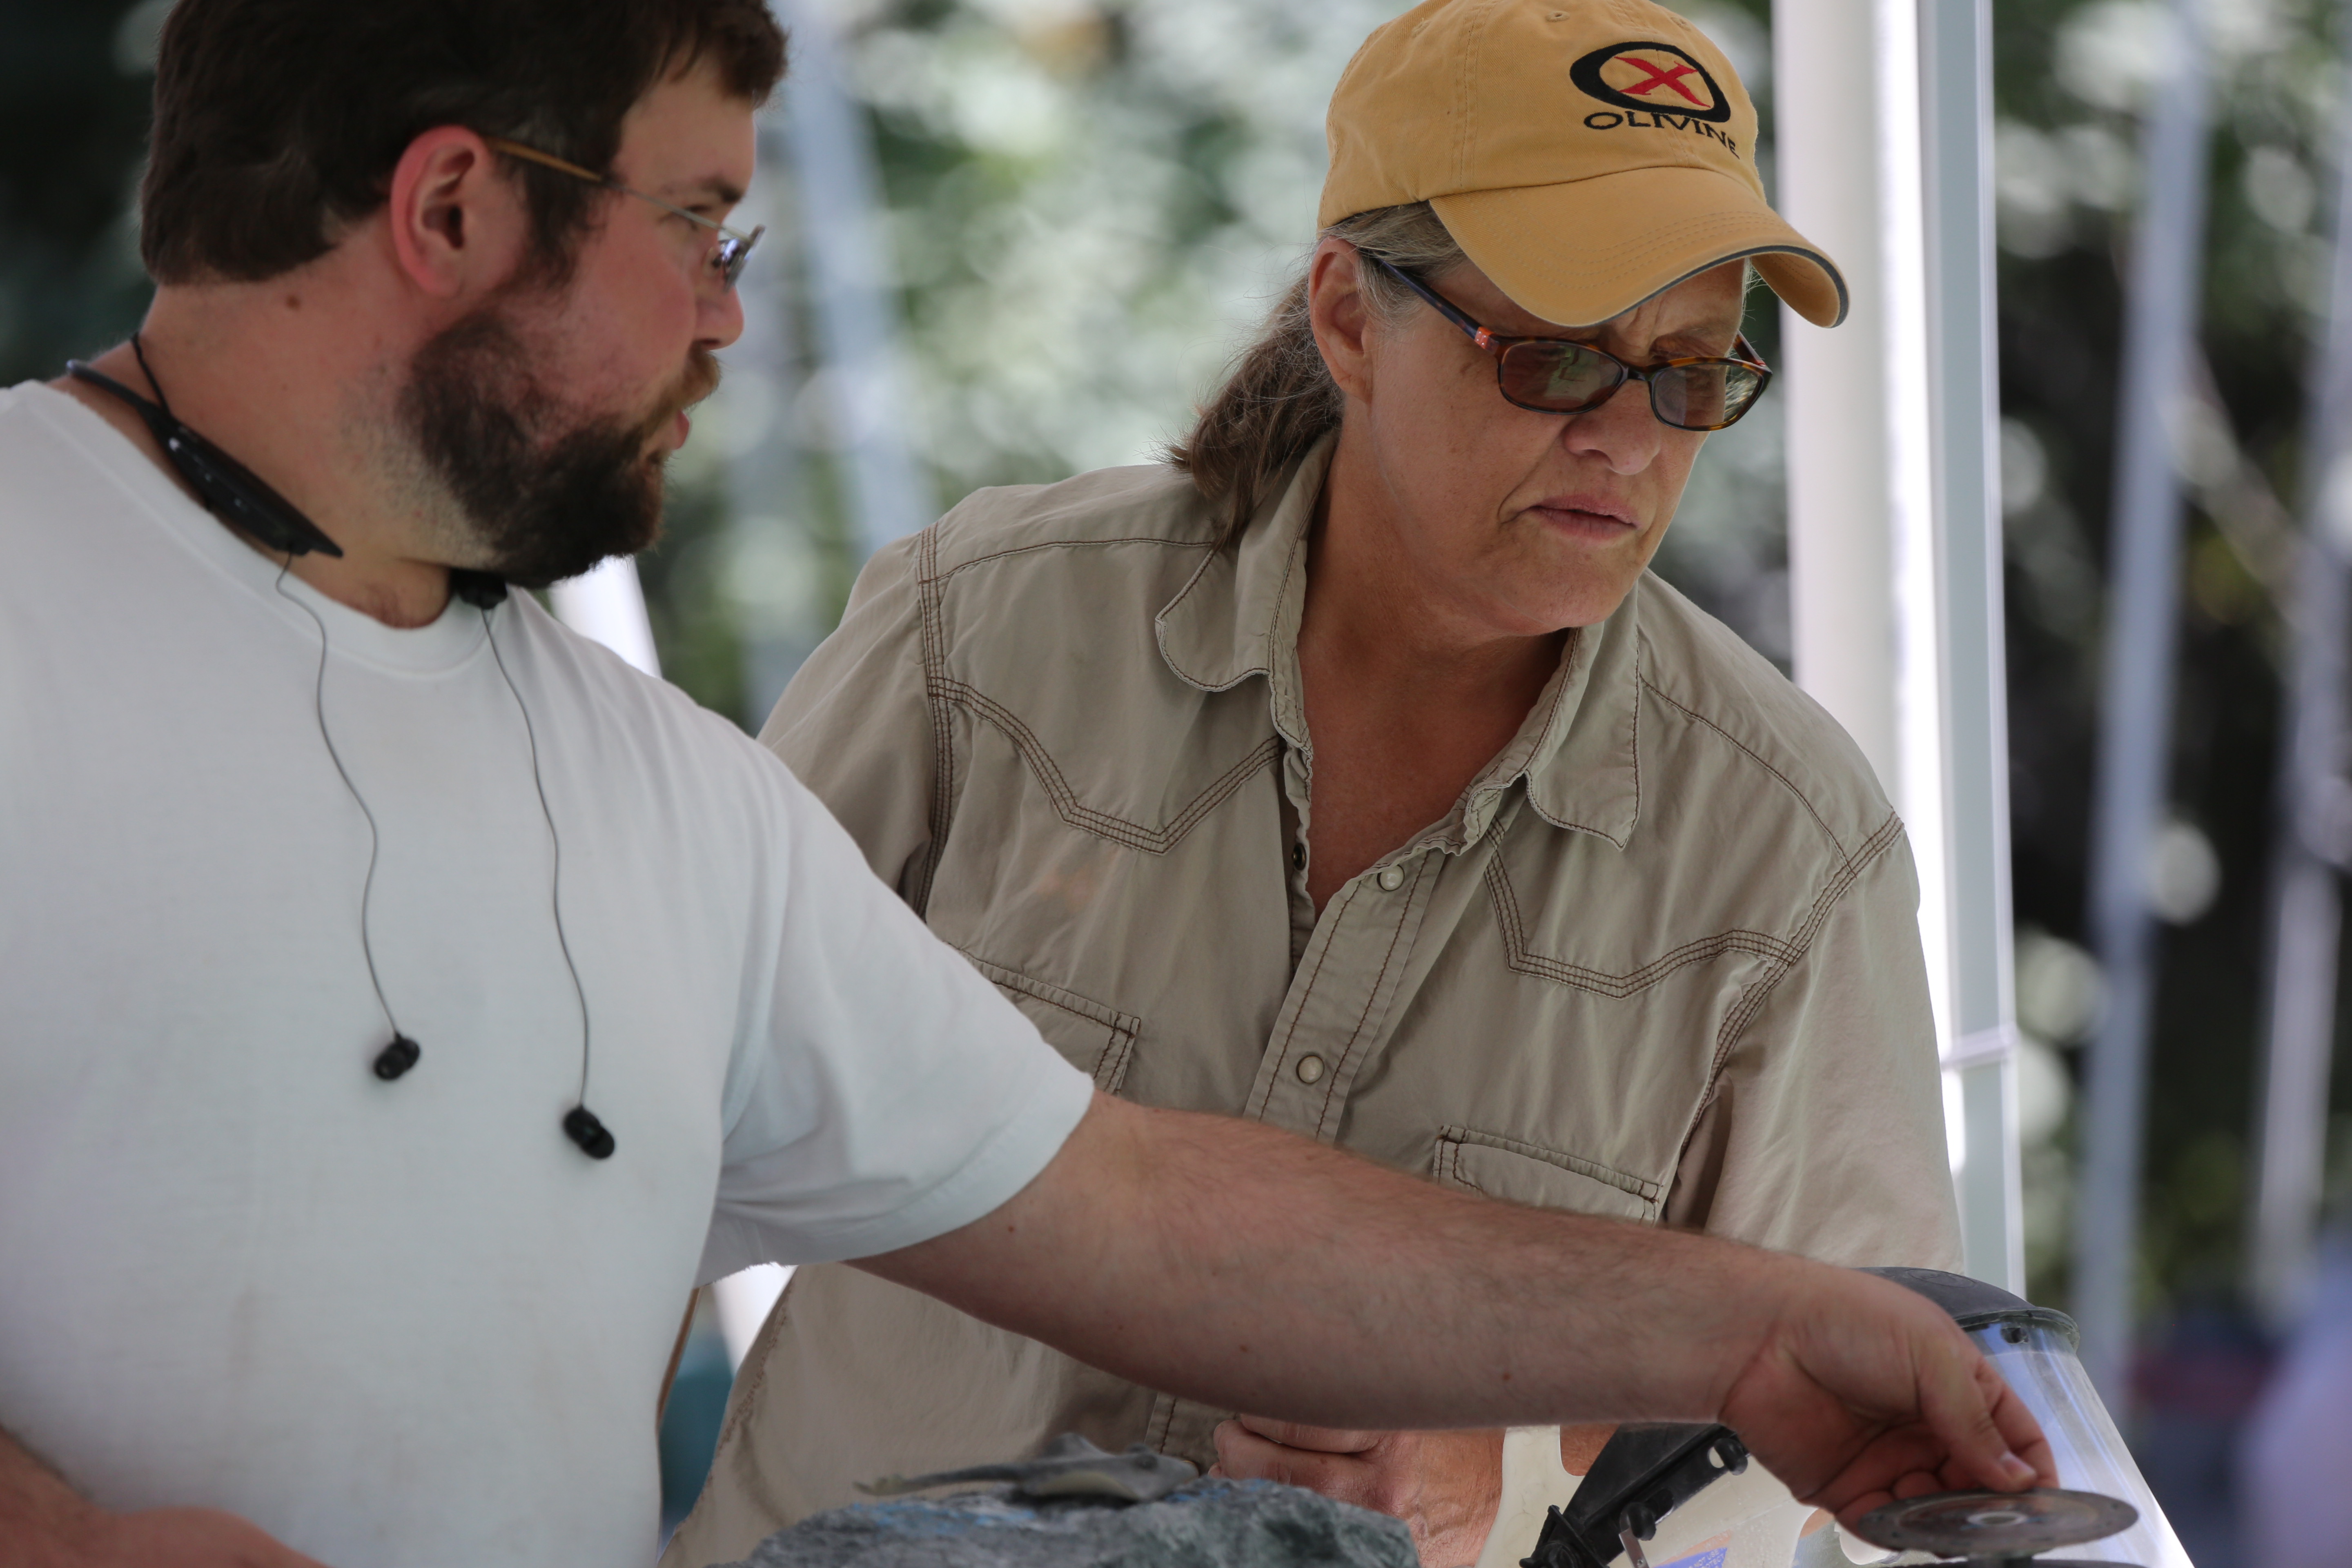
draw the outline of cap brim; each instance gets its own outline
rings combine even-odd
[[[1747,258],[1780,300],[1815,325],[1835,326],[1847,315],[1848,289],[1835,265],[1739,182],[1705,168],[1652,166],[1556,184],[1477,191],[1433,198],[1431,205],[1468,258],[1515,302],[1547,321],[1570,328],[1598,324],[1716,265]]]

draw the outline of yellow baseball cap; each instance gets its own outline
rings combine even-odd
[[[1759,118],[1727,59],[1690,22],[1647,0],[1427,0],[1372,33],[1344,71],[1328,111],[1330,159],[1318,226],[1377,208],[1427,201],[1470,259],[1516,302],[1544,320],[1572,327],[1599,323],[1715,265],[1746,257],[1781,300],[1814,324],[1833,326],[1847,314],[1848,289],[1835,264],[1768,206],[1755,160]]]

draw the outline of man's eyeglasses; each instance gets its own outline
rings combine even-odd
[[[484,137],[485,142],[498,152],[551,168],[597,186],[635,197],[665,211],[713,232],[718,236],[710,254],[709,262],[727,288],[733,288],[753,247],[764,233],[764,226],[756,227],[747,236],[704,216],[626,186],[574,163],[501,137]]]
[[[1669,426],[1696,431],[1717,430],[1737,423],[1753,405],[1773,374],[1742,334],[1734,341],[1732,358],[1676,358],[1648,366],[1633,366],[1593,346],[1559,338],[1501,336],[1479,323],[1415,278],[1379,258],[1360,250],[1359,255],[1412,291],[1496,359],[1500,394],[1513,405],[1538,412],[1569,414],[1591,410],[1609,401],[1629,378],[1646,383],[1653,416]]]

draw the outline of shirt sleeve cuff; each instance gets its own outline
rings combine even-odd
[[[1093,1102],[1092,1079],[1049,1050],[1040,1050],[1034,1081],[1012,1099],[1019,1109],[975,1148],[963,1164],[913,1202],[887,1215],[841,1226],[779,1233],[745,1215],[721,1211],[715,1215],[697,1279],[703,1284],[759,1263],[774,1262],[794,1265],[847,1260],[887,1253],[947,1234],[992,1212],[1028,1186],[1057,1155]]]

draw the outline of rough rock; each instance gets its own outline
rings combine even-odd
[[[890,1476],[857,1489],[870,1495],[886,1497],[938,1489],[950,1484],[985,1481],[1011,1481],[1013,1495],[1033,1499],[1089,1495],[1129,1502],[1158,1500],[1196,1479],[1199,1473],[1192,1462],[1159,1454],[1139,1441],[1121,1455],[1111,1455],[1077,1433],[1065,1433],[1054,1439],[1036,1458],[981,1465],[915,1477]]]
[[[1087,1498],[1030,1500],[995,1490],[855,1505],[821,1513],[768,1537],[745,1561],[724,1568],[1419,1568],[1410,1534],[1401,1521],[1298,1489],[1266,1482],[1216,1479],[1195,1481],[1159,1501],[1122,1505]]]

